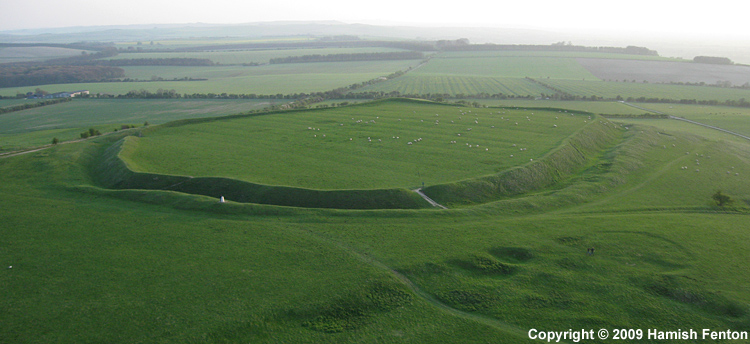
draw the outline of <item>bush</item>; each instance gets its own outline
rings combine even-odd
[[[718,190],[712,197],[712,199],[716,202],[717,206],[721,207],[730,205],[733,203],[733,199],[728,195],[724,194],[721,190]]]

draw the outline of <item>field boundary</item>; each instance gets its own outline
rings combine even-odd
[[[749,140],[750,140],[750,137],[734,132],[721,128],[705,124],[687,119],[680,117],[669,115],[668,118],[671,119],[683,121],[708,128],[720,131],[736,136]]]

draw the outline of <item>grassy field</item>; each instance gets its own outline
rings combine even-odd
[[[106,133],[118,129],[123,125],[135,125],[141,127],[146,121],[153,125],[181,119],[221,116],[261,109],[275,103],[285,101],[267,100],[153,100],[129,99],[76,99],[71,102],[13,112],[0,115],[0,150],[6,151],[49,144],[55,136],[62,141],[77,139],[82,131],[92,127]],[[2,100],[7,103],[14,104],[14,100]]]
[[[494,94],[501,93],[506,95],[523,97],[530,96],[538,96],[543,93],[552,93],[549,89],[528,80],[522,78],[454,76],[449,75],[437,76],[420,76],[410,72],[409,74],[384,82],[362,88],[362,92],[373,91],[386,93],[396,91],[402,94],[424,95],[429,94],[446,94],[454,96],[461,95],[474,95],[482,93]]]
[[[0,173],[13,183],[0,183],[1,253],[0,339],[10,342],[39,343],[107,342],[276,343],[280,342],[485,343],[529,343],[528,330],[609,329],[628,328],[750,330],[748,275],[743,262],[750,260],[746,225],[750,188],[743,178],[750,173],[750,144],[700,135],[704,129],[698,126],[668,127],[673,121],[632,120],[618,145],[604,150],[598,162],[558,186],[476,206],[450,210],[391,210],[357,211],[302,209],[230,202],[218,203],[216,198],[158,190],[107,190],[96,185],[92,168],[117,137],[105,137],[0,160]],[[229,121],[236,128],[268,138],[263,129],[285,123],[302,133],[293,141],[304,141],[313,131],[300,119],[309,114],[322,121],[338,119],[354,108],[363,114],[375,114],[376,105],[305,112],[290,112]],[[423,113],[449,123],[446,110],[472,110],[461,119],[489,121],[475,109],[397,102],[378,112],[373,128],[396,113],[414,122],[408,134],[425,134],[419,115]],[[228,129],[214,122],[148,130],[139,140],[158,139],[164,133],[182,129],[173,139],[191,135],[205,151]],[[720,188],[735,199],[733,207],[722,209],[712,203],[711,194]],[[529,131],[509,131],[493,140],[530,140]],[[572,116],[575,127],[588,117]],[[544,125],[538,129],[552,135],[553,127]],[[533,119],[547,115],[534,108]],[[317,123],[321,133],[332,123]],[[664,342],[644,339],[643,344]],[[585,254],[593,246],[595,255]]]
[[[142,59],[151,58],[155,59],[162,58],[187,58],[208,59],[215,63],[224,65],[258,63],[268,63],[270,59],[277,58],[282,58],[290,56],[344,54],[387,52],[402,51],[402,50],[390,48],[367,47],[365,48],[321,48],[299,49],[257,50],[233,51],[179,52],[154,52],[134,53],[126,54],[124,53],[108,59]]]
[[[385,100],[351,106],[287,111],[217,118],[267,107],[266,100],[157,100],[75,99],[70,102],[0,115],[0,152],[48,144],[53,137],[69,141],[91,126],[108,135],[13,156],[0,156],[0,312],[0,343],[539,343],[528,336],[530,329],[545,331],[630,329],[750,331],[749,217],[750,211],[750,140],[677,120],[617,117],[608,120],[593,114],[639,115],[647,111],[616,102],[584,102],[519,99],[471,99],[498,108],[464,107],[413,100]],[[518,96],[550,94],[551,90],[524,78],[528,76],[580,96],[709,99],[748,99],[744,90],[599,81],[574,61],[591,53],[511,52],[445,52],[403,76],[358,91],[447,94],[501,93]],[[174,89],[181,93],[246,93],[267,94],[324,91],[371,79],[419,65],[417,60],[242,66],[126,68],[129,78],[205,78],[209,81],[78,84],[42,86],[49,92],[79,89],[116,94],[139,89]],[[750,135],[749,110],[716,106],[636,104],[646,108]],[[313,50],[123,55],[119,57],[206,57],[225,64],[306,53]],[[450,208],[432,208],[413,191],[424,183],[426,193]],[[213,43],[217,40],[179,40],[159,43],[173,47]],[[720,189],[734,201],[720,208],[711,197]],[[32,91],[37,86],[0,90],[0,96]],[[370,200],[378,210],[350,210]],[[645,338],[622,343],[662,343],[668,341]],[[136,124],[138,129],[112,132],[123,124]],[[22,100],[0,100],[0,107],[18,104]],[[264,202],[263,196],[292,202]],[[601,58],[632,58],[603,53]],[[226,191],[238,196],[219,201]],[[580,341],[607,344],[611,339]]]
[[[593,95],[612,99],[618,96],[625,98],[630,97],[637,98],[641,97],[650,98],[679,100],[684,99],[693,99],[701,101],[712,100],[717,100],[721,102],[728,100],[738,100],[750,96],[750,90],[678,85],[656,84],[625,82],[610,82],[575,80],[541,80],[545,83],[555,87],[567,93],[579,96],[589,97]]]
[[[536,56],[472,56],[470,52],[467,57],[455,54],[446,56],[438,55],[432,58],[429,63],[414,71],[413,75],[424,76],[436,76],[453,75],[483,77],[497,77],[520,78],[530,77],[535,78],[576,79],[598,80],[595,76],[582,67],[575,59],[571,58]]]
[[[93,93],[124,94],[130,91],[144,89],[155,93],[159,89],[169,90],[173,89],[182,94],[204,93],[257,94],[289,94],[305,92],[322,92],[373,79],[415,66],[420,61],[414,60],[402,61],[367,61],[328,63],[285,64],[256,66],[168,67],[126,67],[126,77],[149,81],[154,77],[161,77],[165,79],[188,78],[209,79],[202,81],[115,82],[43,85],[43,90],[50,92],[57,92],[86,89]],[[0,96],[14,96],[18,93],[33,91],[37,87],[0,88]]]
[[[644,107],[665,113],[685,118],[705,124],[722,128],[748,136],[750,136],[750,109],[734,107],[711,106],[672,104],[645,104]]]
[[[83,50],[55,47],[47,47],[40,46],[36,47],[0,47],[0,63],[28,62],[29,61],[42,61],[57,58],[63,58],[82,55]]]
[[[367,189],[401,187],[414,187],[454,181],[481,175],[493,174],[525,161],[542,156],[586,124],[587,116],[551,111],[517,109],[471,109],[441,105],[425,105],[415,102],[391,101],[326,110],[320,110],[259,116],[170,128],[147,134],[138,141],[137,148],[128,161],[137,171],[196,176],[221,176],[270,185],[285,185],[317,189]]]

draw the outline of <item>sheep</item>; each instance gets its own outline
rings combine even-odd
[[[412,142],[411,141],[406,143],[409,145],[412,145]]]

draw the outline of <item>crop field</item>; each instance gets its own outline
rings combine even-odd
[[[542,99],[528,100],[530,99],[478,99],[471,101],[475,101],[486,106],[515,107],[539,107],[558,108],[602,114],[619,115],[639,115],[650,112],[639,109],[622,103],[617,101],[561,101]],[[652,103],[644,106],[651,108]]]
[[[130,99],[75,99],[74,101],[8,113],[0,115],[0,150],[6,151],[49,144],[54,137],[66,141],[79,138],[79,133],[93,126],[104,134],[125,125],[133,125],[142,126],[146,121],[153,125],[181,119],[221,116],[261,109],[273,104],[277,100],[152,100]],[[4,99],[3,103],[12,101]],[[33,100],[23,100],[28,102]]]
[[[681,100],[682,99],[693,99],[701,101],[712,100],[717,100],[721,102],[728,100],[738,100],[744,98],[750,97],[750,90],[678,85],[655,84],[636,82],[610,82],[574,80],[566,80],[544,79],[543,82],[560,89],[570,94],[589,97],[593,95],[606,98],[613,98],[620,96],[625,98],[630,97],[637,98],[641,97],[650,98]]]
[[[603,150],[597,159],[560,185],[479,205],[445,210],[372,210],[366,211],[307,209],[241,203],[164,190],[109,190],[96,183],[103,152],[123,137],[112,135],[13,157],[0,158],[0,174],[14,183],[0,183],[2,238],[0,281],[6,297],[0,297],[0,337],[12,342],[242,342],[527,343],[530,328],[661,328],[677,323],[683,328],[745,331],[750,323],[750,278],[743,263],[750,260],[746,227],[750,186],[744,180],[750,173],[750,144],[737,140],[700,135],[705,129],[672,121],[633,120],[615,145]],[[313,111],[278,112],[267,115],[152,127],[138,136],[135,153],[154,148],[172,152],[160,156],[175,174],[185,165],[206,164],[215,176],[230,165],[264,161],[242,146],[252,146],[287,164],[272,173],[283,173],[299,159],[280,145],[295,151],[313,146],[319,159],[330,153],[342,161],[361,156],[375,157],[394,141],[370,142],[377,133],[424,139],[402,147],[416,148],[433,160],[460,160],[474,174],[481,173],[468,161],[480,159],[492,143],[529,142],[529,153],[542,154],[572,132],[591,125],[586,116],[534,109],[477,109],[414,102],[392,101]],[[430,142],[442,138],[444,127],[459,116],[473,127],[452,140],[481,139],[479,149]],[[497,110],[521,119],[517,129],[483,127],[496,119]],[[710,197],[719,188],[736,200],[730,207],[717,207]],[[340,174],[327,166],[305,166],[307,175]],[[387,168],[406,171],[393,156],[382,155],[378,162]],[[183,156],[181,166],[165,155],[191,152],[205,156],[195,161]],[[140,166],[148,161],[133,153],[128,160]],[[358,145],[352,154],[337,140]],[[478,134],[489,129],[502,130],[502,135]],[[161,145],[177,140],[177,151]],[[359,139],[347,142],[347,134]],[[258,140],[276,140],[266,145]]]
[[[582,58],[577,60],[582,66],[602,80],[619,81],[635,81],[639,82],[646,81],[652,83],[668,83],[672,82],[716,84],[718,82],[728,81],[736,85],[750,84],[750,66],[726,65],[715,65],[685,62],[630,60]]]
[[[373,91],[386,93],[396,91],[402,94],[434,94],[467,95],[484,93],[491,94],[501,93],[507,95],[524,97],[529,95],[536,96],[546,92],[551,93],[549,89],[525,79],[519,78],[484,77],[474,76],[419,76],[409,72],[409,74],[384,82],[368,86],[360,90],[364,92]]]
[[[599,80],[584,68],[573,58],[548,57],[540,56],[508,56],[484,57],[453,55],[446,57],[438,55],[428,63],[414,71],[413,75],[425,76],[448,75],[522,78],[526,77],[541,78]]]
[[[267,185],[285,185],[316,189],[368,189],[421,186],[454,181],[497,172],[541,157],[587,123],[588,116],[554,111],[515,109],[468,109],[452,106],[397,102],[377,102],[372,104],[332,109],[259,116],[163,129],[140,138],[128,162],[138,170],[144,172],[198,176],[217,176],[234,178]]]
[[[720,106],[686,105],[680,104],[646,104],[646,108],[672,115],[681,117],[709,125],[729,130],[743,135],[750,136],[750,109],[744,108]]]
[[[144,89],[155,93],[159,89],[169,90],[173,89],[182,94],[204,93],[255,94],[286,94],[314,92],[322,92],[373,79],[415,66],[420,61],[414,60],[402,61],[365,61],[330,63],[311,63],[271,65],[247,67],[241,66],[185,67],[126,67],[126,77],[149,81],[154,77],[161,77],[165,79],[184,78],[204,78],[209,80],[199,81],[159,81],[90,83],[43,85],[44,91],[57,92],[86,89],[93,93],[124,94],[130,91]],[[33,91],[37,87],[0,88],[0,96],[14,96],[18,93]]]
[[[41,61],[56,58],[62,58],[81,55],[84,50],[55,47],[43,47],[0,47],[0,63],[26,62],[29,61]]]
[[[599,52],[554,51],[513,50],[483,51],[480,50],[476,51],[447,51],[439,53],[441,58],[469,58],[473,57],[494,58],[498,58],[509,57],[514,58],[523,57],[546,58],[553,58],[574,59],[581,58],[627,60],[658,61],[686,61],[682,59],[648,55],[635,55],[611,53]]]
[[[215,63],[226,65],[249,63],[268,63],[270,59],[277,58],[282,58],[290,56],[341,54],[388,52],[402,51],[404,50],[389,48],[367,47],[365,48],[320,48],[298,49],[264,50],[226,51],[196,52],[151,52],[124,54],[124,53],[108,59],[144,59],[151,58],[155,59],[160,58],[187,58],[208,59]]]

